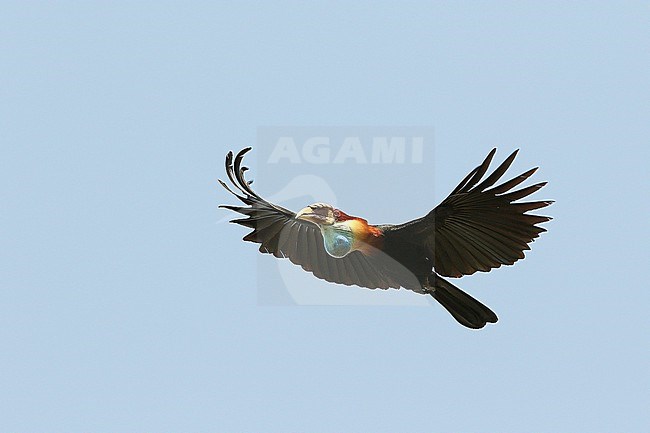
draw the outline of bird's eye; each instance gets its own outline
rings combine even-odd
[[[328,254],[336,258],[342,258],[350,252],[351,248],[351,243],[349,239],[345,236],[341,234],[336,234],[331,237],[325,238],[325,247]]]

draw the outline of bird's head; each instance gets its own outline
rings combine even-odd
[[[311,222],[320,226],[331,226],[337,222],[336,211],[331,205],[323,203],[316,203],[306,207],[297,213],[296,218],[299,219]]]
[[[317,225],[320,229],[323,236],[325,248],[328,254],[334,257],[339,258],[343,257],[355,250],[362,250],[367,247],[368,238],[372,235],[377,235],[376,230],[368,225],[366,220],[348,215],[328,204],[322,203],[315,203],[303,209],[297,213],[296,218],[302,220],[308,221]]]

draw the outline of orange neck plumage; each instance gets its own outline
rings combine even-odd
[[[371,254],[373,249],[381,249],[383,242],[383,234],[381,230],[375,226],[369,225],[365,219],[348,215],[337,209],[334,210],[334,215],[338,223],[346,223],[351,229],[354,236],[354,242],[353,249],[362,251],[366,254]]]

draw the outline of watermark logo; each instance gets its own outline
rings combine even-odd
[[[349,162],[360,164],[403,164],[407,162],[420,165],[423,161],[424,136],[372,136],[362,143],[362,138],[358,136],[351,136],[345,137],[339,142],[334,142],[329,136],[317,136],[309,137],[298,144],[293,136],[280,136],[267,160],[268,164],[276,164],[284,162],[295,164],[305,163],[314,164],[343,164]]]
[[[433,127],[330,127],[289,127],[258,127],[257,142],[252,152],[259,163],[248,177],[255,179],[255,191],[269,201],[295,212],[313,203],[327,203],[349,214],[366,219],[370,224],[387,223],[401,223],[407,221],[398,211],[400,206],[422,196],[422,186],[414,191],[413,184],[419,179],[414,173],[428,170],[433,163]],[[259,254],[258,259],[258,303],[264,305],[431,305],[429,298],[404,290],[368,290],[355,285],[349,286],[324,281],[286,259],[278,259],[269,254]],[[430,183],[433,176],[426,175]],[[422,215],[409,215],[413,219]]]

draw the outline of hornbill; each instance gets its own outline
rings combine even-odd
[[[399,225],[370,225],[365,219],[349,215],[325,203],[314,203],[296,213],[267,201],[251,189],[251,181],[244,180],[244,172],[249,168],[241,166],[244,155],[252,148],[247,147],[234,156],[230,151],[225,160],[226,173],[235,191],[219,180],[223,187],[247,206],[220,206],[247,216],[230,221],[253,229],[243,240],[261,244],[258,251],[289,260],[319,278],[335,283],[360,286],[372,289],[404,288],[434,297],[462,325],[476,330],[499,320],[493,311],[441,277],[459,277],[511,264],[524,257],[524,251],[530,249],[529,244],[546,230],[538,225],[552,219],[546,216],[532,215],[526,212],[548,206],[552,201],[516,202],[543,187],[547,182],[538,183],[518,190],[511,190],[530,177],[537,167],[497,186],[493,186],[509,168],[518,151],[514,152],[488,176],[483,179],[497,149],[492,150],[481,164],[469,173],[445,199],[425,216]]]

